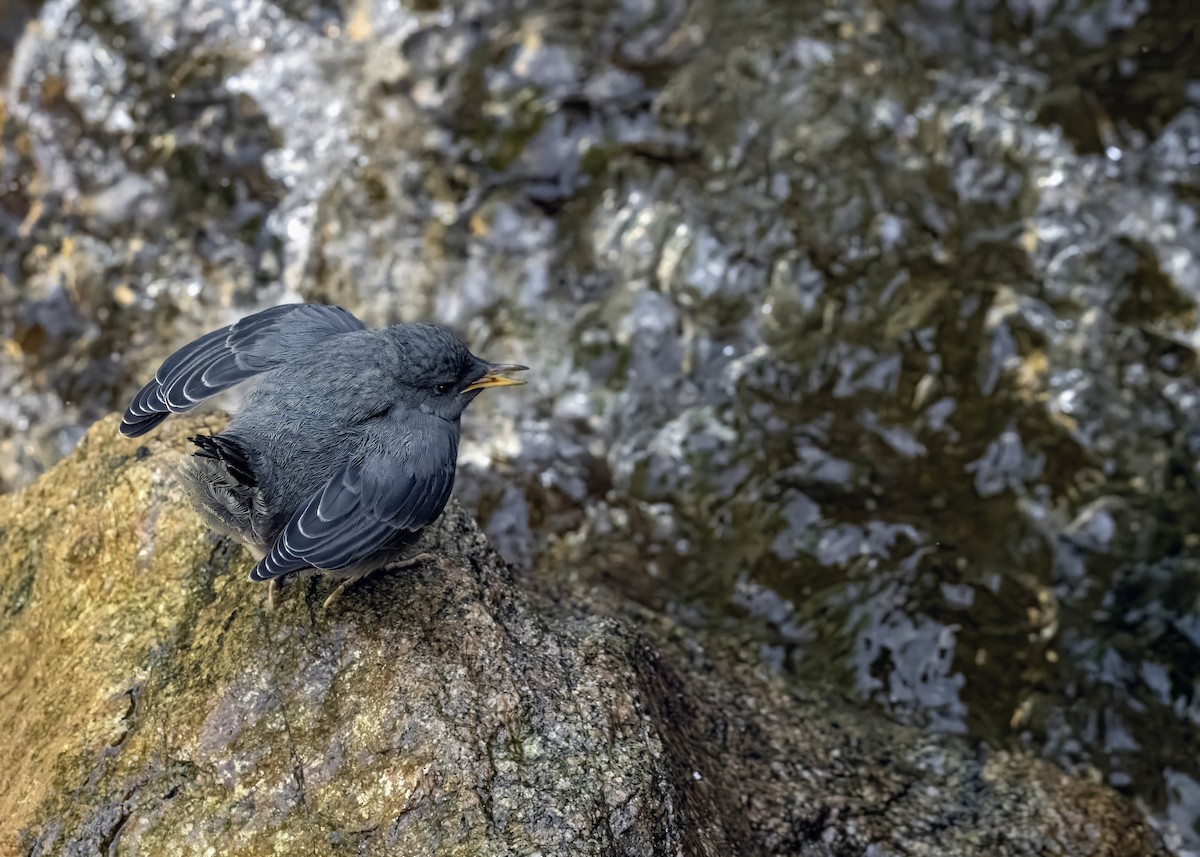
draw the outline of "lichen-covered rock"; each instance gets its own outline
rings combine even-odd
[[[367,580],[327,611],[318,606],[328,583],[312,575],[286,587],[279,611],[266,611],[263,588],[245,580],[248,556],[202,528],[172,476],[189,434],[217,423],[179,418],[142,442],[120,439],[112,417],[98,423],[71,456],[26,490],[0,499],[0,771],[0,854],[184,854],[727,855],[731,854],[1148,855],[1164,853],[1134,808],[1114,792],[1067,777],[1041,761],[979,753],[954,739],[929,737],[806,691],[786,690],[729,643],[707,642],[599,591],[544,592],[499,560],[471,520],[454,505],[429,537],[438,559],[414,571]]]

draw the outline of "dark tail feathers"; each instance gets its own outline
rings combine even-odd
[[[241,484],[250,487],[256,486],[257,482],[245,448],[233,439],[220,436],[193,436],[188,439],[200,448],[194,455],[219,461],[224,464],[229,474]]]

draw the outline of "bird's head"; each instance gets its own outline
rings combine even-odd
[[[483,389],[524,384],[524,380],[510,377],[513,372],[525,371],[528,367],[515,364],[494,364],[473,355],[462,341],[451,331],[438,325],[415,323],[394,326],[390,329],[400,357],[397,378],[400,388],[399,396],[403,403],[420,411],[451,421],[457,420],[465,408]]]

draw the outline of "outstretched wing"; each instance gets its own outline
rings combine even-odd
[[[455,472],[455,456],[452,447],[448,454],[429,456],[427,466],[414,468],[398,461],[373,466],[350,464],[337,473],[296,512],[269,552],[251,571],[250,580],[263,581],[311,567],[332,571],[353,566],[388,546],[397,536],[418,531],[434,522],[444,509],[453,487]]]
[[[161,366],[153,379],[138,392],[124,413],[120,430],[125,437],[137,437],[151,430],[170,414],[190,410],[202,401],[282,362],[328,336],[363,329],[362,322],[340,307],[312,304],[291,304],[270,308],[203,336],[175,352]]]

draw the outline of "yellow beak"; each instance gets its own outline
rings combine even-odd
[[[522,371],[527,371],[528,367],[516,364],[491,364],[487,374],[464,389],[464,392],[488,388],[522,385],[528,383],[524,380],[507,377],[507,373]]]

